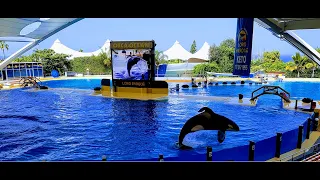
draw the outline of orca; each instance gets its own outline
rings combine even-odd
[[[138,63],[139,61],[144,60],[140,57],[136,56],[129,56],[127,63],[127,68],[128,76],[131,77],[130,70],[131,72],[132,67]]]
[[[182,143],[184,139],[187,134],[202,130],[218,130],[218,139],[219,143],[223,142],[225,138],[225,131],[238,131],[240,130],[238,125],[227,117],[214,113],[211,109],[207,107],[203,107],[197,112],[202,112],[192,117],[188,120],[186,122],[180,131],[178,144],[180,149],[191,149],[192,147],[187,146]]]

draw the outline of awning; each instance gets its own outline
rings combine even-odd
[[[18,57],[35,46],[42,41],[65,28],[83,19],[84,18],[0,18],[0,41],[17,42],[31,42],[16,52],[0,63],[0,69],[2,69],[14,59]]]

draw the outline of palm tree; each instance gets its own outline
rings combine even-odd
[[[297,68],[296,64],[292,61],[290,61],[286,63],[286,68],[285,69],[291,72],[297,69]]]
[[[314,61],[310,59],[306,56],[303,56],[304,59],[308,59],[305,61],[305,68],[308,69],[312,69],[312,73],[311,78],[314,78],[314,74],[316,69],[318,68],[318,64],[314,62]],[[315,48],[315,49],[319,54],[320,52],[320,48]]]
[[[311,78],[315,77],[314,76],[314,73],[317,66],[317,64],[311,60],[311,62],[309,62],[304,66],[308,69],[312,69],[312,73]]]
[[[6,41],[0,41],[0,49],[2,50],[3,54],[3,61],[5,58],[5,52],[4,51],[9,49],[9,45],[4,42]]]
[[[155,54],[155,60],[157,65],[158,65],[164,62],[168,57],[167,55],[163,54],[163,51],[157,51],[156,49]]]
[[[165,62],[168,57],[167,55],[163,54],[163,51],[157,51],[156,49],[155,54],[155,61],[157,69],[157,76],[158,74],[158,68],[160,64]]]
[[[297,75],[298,79],[300,76],[300,72],[302,72],[306,67],[305,68],[305,63],[308,59],[307,57],[299,55],[301,54],[297,52],[296,54],[292,56],[292,58],[296,66],[296,69],[298,73]]]
[[[103,62],[106,67],[110,67],[111,65],[111,51],[109,50],[107,51],[103,51],[102,55],[103,53],[103,58],[104,58]]]

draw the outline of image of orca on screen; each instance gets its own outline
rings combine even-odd
[[[123,55],[119,54],[115,54],[114,56],[113,54],[113,66],[114,78],[117,79],[135,80],[139,80],[148,79],[148,66],[147,61],[137,56],[130,56],[126,57]]]

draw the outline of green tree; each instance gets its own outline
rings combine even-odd
[[[296,64],[292,61],[290,61],[286,63],[286,68],[284,68],[288,71],[292,72],[297,69],[297,68]]]
[[[99,55],[95,56],[93,55],[89,57],[79,57],[75,58],[70,61],[71,62],[72,70],[79,73],[86,73],[86,69],[89,69],[90,73],[93,74],[111,74],[111,54],[108,50],[107,52],[101,52]]]
[[[5,58],[5,50],[8,50],[9,49],[9,45],[5,43],[7,42],[4,41],[0,41],[0,49],[2,50],[3,54],[3,61]]]
[[[55,53],[51,54],[51,55],[41,59],[42,60],[37,62],[42,62],[45,75],[51,73],[52,70],[56,70],[59,71],[60,75],[67,71],[72,69],[71,64],[71,62],[67,59],[71,56],[65,54]],[[41,54],[41,50],[37,50],[37,55]],[[46,55],[48,55],[47,53]]]
[[[100,53],[99,54],[98,56],[103,59],[103,63],[106,68],[111,68],[111,51],[109,50],[105,52],[104,51]]]
[[[250,66],[251,72],[254,72],[263,70],[262,65],[263,64],[262,59],[253,59],[251,62],[251,68]]]
[[[166,59],[169,57],[162,52],[164,51],[157,51],[156,49],[155,53],[155,57],[156,71],[157,76],[158,74],[158,69],[160,64],[164,64],[167,63],[166,60]]]
[[[190,51],[193,55],[197,50],[196,41],[194,40],[191,46]]]
[[[300,73],[303,72],[306,67],[305,68],[305,63],[308,59],[306,57],[299,55],[301,54],[297,52],[296,54],[292,56],[293,62],[294,62],[296,66],[297,75],[298,79],[300,77]]]
[[[312,71],[311,79],[312,78],[314,78],[315,72],[318,67],[318,66],[319,65],[312,60],[310,58],[306,64],[306,68],[309,69],[313,70]],[[315,48],[315,49],[319,54],[320,52],[320,48]]]
[[[217,63],[213,62],[214,63],[202,63],[198,65],[195,66],[193,70],[193,74],[194,76],[201,75],[205,75],[207,71],[208,72],[220,72],[220,71],[219,67]]]
[[[81,50],[80,48],[79,52],[83,52],[82,48]]]
[[[273,62],[281,61],[280,58],[280,52],[278,51],[267,51],[263,53],[262,61],[265,63],[268,62],[274,63]]]
[[[227,56],[229,60],[233,62],[234,61],[235,45],[235,40],[231,38],[225,40],[220,43],[219,50],[222,52],[220,52],[223,56]],[[221,59],[223,59],[222,56]]]
[[[220,60],[218,72],[225,73],[225,72],[230,73],[233,71],[233,61],[230,60],[227,56],[223,56],[221,60]]]
[[[162,64],[166,63],[166,59],[169,57],[162,52],[164,51],[157,51],[156,49],[155,54],[155,62],[157,66],[161,64]]]
[[[309,60],[313,62],[307,62],[305,66],[307,70],[308,68],[310,70],[311,68],[312,72],[311,77],[312,79],[314,77],[314,73],[317,66],[317,64],[311,60]]]
[[[221,42],[219,46],[213,45],[210,47],[209,52],[209,62],[211,63],[215,62],[219,67],[219,71],[227,73],[231,73],[233,68],[232,69],[234,58],[235,44],[235,40],[231,38],[229,39],[227,39]]]
[[[33,62],[32,56],[22,56],[18,58],[13,60],[13,62]]]
[[[72,69],[71,64],[71,62],[67,59],[71,56],[64,54],[55,53],[55,51],[51,49],[45,49],[41,50],[37,49],[30,55],[28,56],[21,56],[21,57],[14,60],[14,62],[41,62],[43,66],[44,74],[50,74],[52,70],[58,70],[60,74],[63,74],[65,71],[70,70]]]
[[[210,45],[209,54],[209,61],[210,63],[212,62],[216,62],[216,63],[221,59],[219,58],[223,55],[221,53],[220,55],[219,47],[214,44],[211,46]]]
[[[254,72],[258,71],[273,72],[285,72],[286,70],[286,63],[283,62],[280,58],[280,52],[278,51],[268,51],[264,52],[262,57],[258,59],[254,60],[252,60],[251,65],[251,71]]]
[[[183,62],[183,60],[177,59],[170,59],[172,60],[162,61],[162,63],[171,64],[176,64],[182,62]]]

